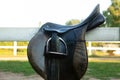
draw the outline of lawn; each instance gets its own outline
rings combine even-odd
[[[32,75],[35,74],[35,71],[34,71],[29,63],[30,62],[24,61],[0,61],[0,71],[10,72],[17,73],[22,73],[26,76]]]
[[[84,77],[83,76],[84,80],[88,80],[86,79],[91,77],[96,78],[102,80],[111,80],[108,78],[112,78],[110,77],[120,79],[120,63],[117,63],[113,62],[115,63],[109,62],[89,62],[88,69]],[[16,73],[22,73],[26,76],[28,76],[36,74],[36,73],[32,68],[29,63],[30,62],[24,61],[0,61],[0,71],[4,71]]]
[[[88,76],[92,77],[102,80],[110,80],[110,78],[113,78],[120,79],[120,63],[104,62],[89,62],[88,71],[87,69],[86,76]]]

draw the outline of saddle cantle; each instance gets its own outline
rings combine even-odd
[[[93,11],[87,18],[88,19],[86,19],[81,23],[76,25],[70,26],[63,25],[52,23],[49,22],[44,25],[46,26],[42,25],[44,26],[44,30],[47,31],[55,31],[59,33],[63,33],[70,30],[77,28],[81,26],[88,25],[89,27],[88,26],[87,31],[92,29],[95,28],[102,23],[103,23],[104,19],[102,13],[101,15],[99,11],[100,11],[99,5],[97,5]]]
[[[27,51],[29,61],[34,69],[39,74],[46,80],[80,80],[85,73],[87,69],[88,62],[87,49],[86,50],[85,35],[86,31],[88,31],[94,28],[95,28],[101,24],[105,21],[103,16],[99,11],[99,6],[98,4],[88,18],[83,21],[82,23],[76,25],[70,26],[65,26],[49,22],[43,25],[33,38],[30,40]]]

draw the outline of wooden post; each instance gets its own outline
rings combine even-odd
[[[92,55],[92,42],[90,40],[88,43],[88,55]]]

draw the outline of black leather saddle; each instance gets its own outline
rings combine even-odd
[[[85,73],[87,69],[88,61],[87,51],[86,46],[85,37],[85,33],[90,30],[97,27],[105,21],[104,17],[103,16],[99,11],[99,6],[98,4],[88,18],[83,21],[82,23],[76,25],[70,26],[66,26],[48,22],[49,23],[44,24],[32,39],[30,40],[27,51],[29,61],[34,69],[38,73],[46,80],[80,80]]]

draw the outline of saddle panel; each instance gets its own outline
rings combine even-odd
[[[80,24],[70,26],[69,24],[69,26],[57,24],[49,22],[44,25],[43,24],[43,29],[46,31],[50,32],[54,31],[58,33],[63,33],[68,31],[79,27],[84,27],[82,26],[87,25],[90,27],[87,27],[87,31],[91,30],[92,29],[97,27],[97,26],[105,21],[103,15],[100,14],[100,12],[99,5],[97,5],[90,15],[81,23],[78,23]]]

